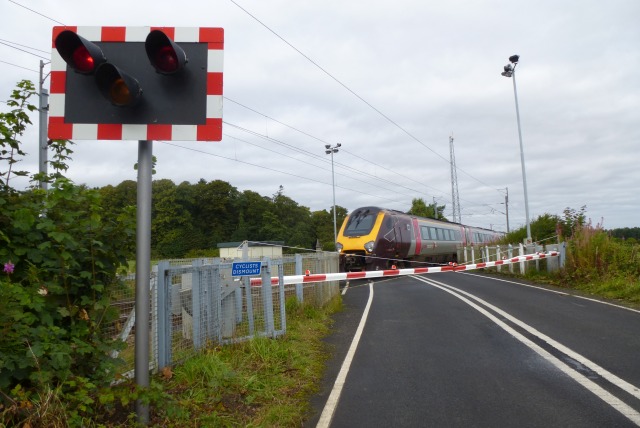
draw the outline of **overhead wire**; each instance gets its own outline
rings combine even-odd
[[[50,17],[27,7],[13,0],[9,0],[10,2],[14,4],[30,11],[45,18],[61,25],[65,26],[67,24],[65,24]]]
[[[324,158],[293,145],[288,144],[251,130],[226,122],[223,123],[237,128],[243,131],[251,134],[288,147],[298,152],[320,159]],[[246,109],[302,134],[318,141],[325,143],[325,141],[306,132],[302,131],[279,120],[269,116],[257,110],[229,98],[224,98]],[[343,168],[350,169],[354,171],[388,183],[418,193],[422,192],[388,180],[375,176],[371,174],[340,163],[335,161],[335,164]],[[462,201],[469,203],[466,208],[477,206],[486,207],[493,209],[489,204],[482,203],[482,204],[475,203],[463,198]],[[443,194],[447,194],[444,191],[414,180],[410,180]],[[340,150],[355,156],[369,163],[377,164],[345,150],[341,146]],[[415,195],[406,195],[410,197]],[[404,177],[403,175],[399,174],[400,176]]]
[[[262,26],[303,57],[321,71],[373,110],[412,139],[417,142],[437,156],[446,162],[450,164],[450,160],[438,153],[380,110],[370,103],[344,83],[291,43],[247,10],[240,5],[234,0],[228,0],[248,15]],[[460,168],[456,167],[456,169],[487,187],[493,188],[496,186],[491,186],[485,183],[464,170]]]
[[[206,155],[220,158],[264,169],[302,179],[322,184],[329,184],[318,180],[284,171],[269,167],[221,155],[208,152],[202,150],[184,146],[167,141],[158,140],[159,143],[200,153]],[[336,185],[336,187],[346,190],[378,198],[397,203],[401,201],[391,199],[361,191],[356,189],[352,189],[347,187]],[[223,135],[233,138],[233,137],[223,133]]]
[[[393,192],[400,193],[397,188],[400,187],[414,192],[414,194],[403,194],[407,196],[415,196],[415,193],[420,193],[418,190],[406,187],[390,181],[370,174],[364,171],[361,171],[351,166],[334,161],[334,164],[344,169],[352,171],[356,173],[371,177],[377,180],[384,181],[396,187],[393,189],[389,189],[373,183],[349,175],[337,173],[337,174],[364,183],[364,184],[376,186],[385,190]],[[281,141],[242,127],[226,122],[222,122],[228,125],[250,134],[284,146],[288,148],[292,148],[304,155],[311,157],[324,163],[329,163],[330,161],[326,158],[290,145]],[[258,147],[266,150],[273,151],[263,147],[250,142],[227,135],[228,136]],[[299,161],[299,159],[278,152],[272,151],[283,156]],[[321,168],[316,165],[312,165],[318,168]]]

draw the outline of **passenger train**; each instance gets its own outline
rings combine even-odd
[[[467,226],[461,224],[420,217],[393,210],[376,207],[363,207],[355,210],[344,220],[337,237],[337,248],[340,254],[340,270],[344,272],[386,269],[393,268],[414,267],[412,262],[444,263],[449,262],[457,262],[458,250],[467,245],[485,245],[499,240],[504,234],[492,230]]]

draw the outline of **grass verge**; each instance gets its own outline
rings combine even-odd
[[[304,305],[298,305],[295,300],[287,300],[287,334],[280,339],[256,338],[247,342],[210,349],[174,368],[172,372],[166,371],[156,379],[163,387],[165,402],[152,404],[151,417],[152,425],[170,427],[286,427],[301,426],[310,411],[309,397],[318,390],[328,353],[322,339],[329,333],[332,314],[341,309],[341,300],[339,295],[324,308],[320,309]]]

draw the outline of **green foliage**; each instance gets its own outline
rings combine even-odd
[[[610,231],[610,235],[613,237],[625,240],[631,240],[640,241],[640,227],[629,228],[622,228],[614,229]]]
[[[10,180],[12,176],[26,176],[29,174],[25,171],[14,170],[14,165],[20,161],[19,157],[26,155],[21,148],[21,143],[19,139],[23,134],[27,126],[31,123],[28,113],[36,110],[36,107],[28,103],[28,99],[36,92],[33,83],[27,80],[24,80],[18,83],[17,88],[12,93],[7,105],[13,109],[7,113],[0,113],[0,165],[6,162],[6,170],[0,168],[0,191],[6,192],[10,190]]]
[[[19,140],[28,122],[25,112],[34,110],[27,101],[34,93],[31,82],[20,82],[9,104],[17,108],[0,116],[2,164],[0,170],[0,265],[4,267],[0,279],[0,391],[11,391],[0,396],[0,404],[4,404],[2,423],[17,424],[21,421],[31,421],[46,426],[55,426],[62,417],[65,424],[80,426],[82,419],[93,412],[93,390],[98,386],[108,384],[113,378],[117,362],[108,355],[121,345],[103,333],[103,328],[114,316],[108,300],[110,288],[117,284],[116,270],[133,254],[134,218],[132,210],[123,210],[118,218],[104,219],[102,202],[98,191],[75,185],[63,175],[72,152],[67,141],[51,141],[53,173],[43,176],[39,174],[32,175],[32,181],[43,180],[51,185],[49,192],[35,188],[19,191],[11,187],[10,178],[17,173],[12,169],[23,154]],[[69,408],[61,412],[56,400]]]
[[[421,198],[414,198],[412,201],[412,205],[411,209],[406,213],[412,215],[421,217],[437,219],[439,220],[448,221],[444,216],[444,210],[446,205],[431,204],[427,205],[425,201]]]
[[[555,242],[559,225],[562,220],[557,216],[546,213],[534,219],[530,224],[532,238],[534,242],[545,242],[543,243]],[[500,241],[501,244],[506,243],[523,243],[527,236],[526,225],[516,230],[513,230]]]

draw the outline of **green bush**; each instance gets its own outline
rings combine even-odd
[[[29,420],[38,412],[38,423],[46,425],[41,413],[45,398],[54,395],[70,407],[67,416],[82,418],[82,414],[90,414],[93,400],[90,391],[113,380],[116,361],[108,355],[120,346],[114,339],[106,335],[103,328],[115,315],[109,305],[109,291],[117,282],[117,270],[133,253],[135,217],[130,210],[116,219],[103,219],[100,192],[73,183],[62,175],[70,151],[68,141],[52,141],[53,160],[49,163],[55,171],[50,175],[37,174],[31,175],[32,183],[42,179],[50,185],[48,191],[33,187],[19,192],[10,185],[16,174],[13,168],[23,154],[19,140],[30,121],[25,111],[34,109],[26,101],[35,93],[31,82],[22,81],[7,104],[14,110],[0,115],[0,263],[3,270],[0,276],[0,383],[0,409],[1,421],[10,424]]]

